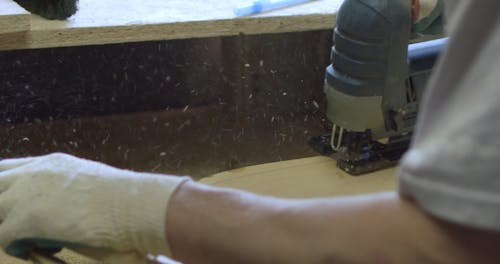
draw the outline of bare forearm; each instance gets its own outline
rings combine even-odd
[[[459,238],[471,238],[461,228],[451,227],[424,214],[410,202],[401,199],[394,193],[332,199],[312,200],[285,200],[259,196],[243,192],[209,187],[194,183],[189,183],[181,187],[173,197],[169,206],[167,218],[167,235],[175,257],[187,263],[377,263],[464,263],[477,262],[479,256],[491,260],[493,256],[483,248],[472,249],[461,242]],[[475,241],[481,243],[485,239],[476,235]]]
[[[167,211],[167,235],[174,257],[186,263],[248,263],[271,262],[273,257],[268,254],[272,247],[278,256],[287,252],[279,252],[282,247],[276,248],[277,240],[274,218],[285,206],[276,199],[254,195],[249,193],[209,187],[194,183],[187,183],[178,190],[173,196]]]

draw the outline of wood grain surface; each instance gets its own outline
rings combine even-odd
[[[336,13],[343,0],[318,0],[292,7],[253,16],[236,18],[233,12],[234,6],[233,1],[207,0],[186,1],[178,0],[165,1],[143,0],[128,0],[124,1],[112,0],[105,1],[95,0],[79,0],[79,12],[66,21],[53,21],[44,19],[35,15],[30,16],[31,24],[31,30],[22,34],[0,34],[0,50],[24,49],[131,42],[157,40],[180,39],[236,35],[241,33],[248,34],[276,33],[324,29],[333,28]],[[0,0],[5,4],[12,0]]]
[[[14,2],[10,0],[0,0],[0,34],[12,33],[19,32],[24,32],[30,30],[30,19],[31,17],[29,13]]]
[[[391,168],[355,177],[348,174],[336,167],[336,161],[327,157],[319,156],[294,160],[257,165],[219,173],[201,180],[200,182],[210,185],[240,189],[260,194],[286,198],[312,198],[329,197],[362,194],[394,190],[396,189],[396,168]]]

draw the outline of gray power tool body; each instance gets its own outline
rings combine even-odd
[[[346,0],[340,8],[334,33],[331,55],[331,64],[326,70],[326,77],[324,89],[328,102],[327,117],[333,123],[331,134],[312,138],[311,145],[323,154],[336,158],[338,167],[353,175],[358,175],[394,165],[408,148],[417,117],[418,105],[437,58],[446,43],[446,39],[439,39],[409,45],[412,22],[412,6],[410,0]]]

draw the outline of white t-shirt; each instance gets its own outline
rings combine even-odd
[[[477,228],[500,231],[500,0],[451,0],[446,3],[448,21],[449,43],[428,85],[419,113],[419,118],[411,148],[402,159],[399,174],[401,194],[411,198],[427,212],[445,220]]]

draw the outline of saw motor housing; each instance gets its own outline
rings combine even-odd
[[[333,35],[333,45],[331,53],[331,65],[327,66],[324,90],[328,103],[326,116],[333,123],[331,137],[316,140],[329,145],[340,168],[354,175],[361,174],[390,166],[396,163],[408,147],[416,121],[419,103],[435,62],[447,39],[434,40],[409,45],[412,22],[412,11],[414,7],[410,0],[345,0],[339,11]]]

